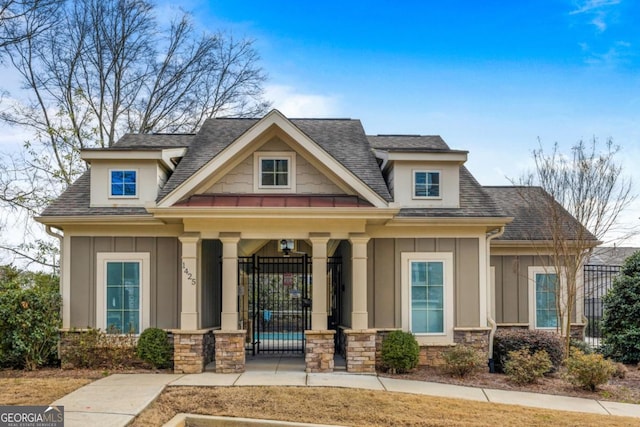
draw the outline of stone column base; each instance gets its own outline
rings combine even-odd
[[[334,338],[336,331],[332,330],[306,330],[305,333],[306,342],[305,347],[305,361],[307,373],[331,373],[334,369],[334,355],[335,351]]]
[[[454,342],[457,344],[461,344],[473,347],[478,350],[488,359],[489,345],[489,339],[491,328],[454,328]]]
[[[241,373],[245,371],[245,349],[244,345],[246,334],[246,330],[231,330],[233,331],[214,330],[215,342],[215,373]]]
[[[215,342],[211,330],[197,330],[193,331],[173,330],[172,333],[173,337],[174,357],[174,372],[187,374],[192,373],[199,373],[203,372],[206,365],[213,360]]]
[[[376,329],[364,329],[362,330],[345,330],[346,340],[346,356],[347,372],[356,373],[375,373],[376,357]]]

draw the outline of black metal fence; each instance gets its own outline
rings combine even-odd
[[[601,333],[600,323],[602,318],[603,308],[603,298],[612,286],[614,278],[621,271],[621,266],[613,265],[584,265],[584,314],[587,319],[587,326],[585,332],[585,341],[594,347],[599,347],[600,343]]]

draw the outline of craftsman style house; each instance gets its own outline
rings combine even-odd
[[[91,167],[37,218],[42,224],[61,230],[63,321],[64,330],[91,327],[104,330],[138,333],[151,326],[172,331],[176,372],[199,372],[212,360],[218,372],[243,371],[246,353],[254,355],[281,353],[304,355],[308,372],[332,371],[335,352],[345,355],[349,372],[370,372],[375,369],[376,349],[387,330],[402,329],[414,333],[422,348],[421,363],[435,363],[442,348],[464,342],[488,351],[490,339],[497,327],[556,328],[555,293],[557,282],[546,254],[544,229],[533,244],[529,233],[536,222],[523,201],[527,193],[544,197],[540,188],[482,187],[464,166],[468,152],[450,149],[439,136],[366,135],[358,119],[288,119],[275,109],[260,119],[209,119],[195,135],[126,135],[111,148],[84,150],[81,156]]]

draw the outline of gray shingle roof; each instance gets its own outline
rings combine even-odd
[[[390,201],[391,197],[388,190],[359,120],[343,119],[294,119],[290,121],[334,158],[352,172],[362,181],[385,200]],[[259,119],[214,118],[206,121],[188,149],[186,154],[160,193],[158,199],[160,200],[176,189],[179,185],[205,165],[252,126],[257,123]]]
[[[432,135],[428,136],[418,135],[369,135],[367,137],[371,146],[375,149],[387,151],[442,151],[449,152],[458,150],[452,150],[439,135]]]
[[[640,251],[640,248],[636,247],[596,247],[586,262],[586,264],[597,265],[622,266],[626,259],[638,251]]]
[[[152,216],[142,207],[90,207],[90,172],[86,171],[55,200],[42,212],[41,216],[81,216],[104,215],[141,215]]]
[[[188,147],[196,136],[193,134],[126,134],[111,147],[113,149],[122,149],[131,148],[142,149],[147,148],[154,149],[175,148]]]
[[[504,186],[484,186],[485,191],[494,199],[498,206],[510,216],[514,217],[514,221],[507,225],[505,232],[498,240],[551,240],[553,236],[548,220],[548,207],[550,202],[554,205],[553,209],[557,209],[563,217],[562,234],[570,239],[590,240],[597,241],[597,239],[547,193],[540,187]]]
[[[484,190],[471,174],[466,167],[460,166],[460,208],[402,208],[398,216],[403,217],[455,217],[459,218],[464,217],[506,217],[508,216]]]

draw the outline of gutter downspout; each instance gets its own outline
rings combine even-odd
[[[59,274],[60,279],[60,283],[62,283],[62,270],[61,266],[63,265],[63,241],[64,237],[60,234],[53,231],[51,226],[50,225],[46,225],[45,230],[47,234],[57,239],[58,239],[60,247]]]
[[[487,321],[491,328],[489,336],[488,360],[489,370],[492,374],[495,372],[493,356],[493,344],[494,338],[497,328],[497,324],[495,320],[492,316],[492,308],[495,303],[495,286],[491,281],[490,254],[490,241],[503,235],[505,231],[505,226],[501,226],[486,233],[486,251],[488,255],[487,260],[489,264],[487,270],[487,282],[491,291],[492,292],[487,292]]]

